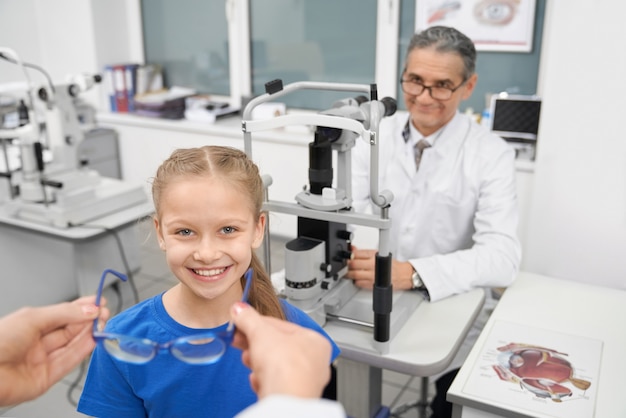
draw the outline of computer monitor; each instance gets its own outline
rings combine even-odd
[[[491,99],[490,117],[490,127],[493,132],[501,137],[511,144],[515,148],[517,159],[524,159],[535,160],[536,144],[540,117],[541,105],[541,100],[538,96],[530,95],[493,95]]]
[[[538,96],[510,95],[505,96],[495,95],[491,97],[491,130],[498,135],[509,141],[525,143],[534,143],[537,139],[541,107],[541,100]]]

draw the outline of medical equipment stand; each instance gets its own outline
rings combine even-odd
[[[245,152],[252,159],[251,133],[254,131],[282,127],[289,125],[311,125],[355,133],[346,142],[337,144],[343,152],[338,155],[340,166],[336,189],[325,188],[321,196],[304,193],[297,195],[298,204],[267,200],[264,204],[264,210],[294,215],[307,219],[379,228],[379,250],[376,263],[376,275],[373,293],[374,328],[374,346],[381,353],[387,353],[390,336],[390,318],[392,306],[391,267],[391,256],[388,245],[390,222],[388,215],[388,208],[392,198],[391,193],[386,192],[378,193],[378,125],[384,114],[384,104],[378,105],[376,85],[306,82],[292,83],[284,87],[279,79],[266,84],[266,93],[251,100],[244,109],[242,124]],[[363,92],[369,95],[371,103],[366,112],[359,115],[365,118],[361,121],[348,117],[323,114],[282,115],[268,120],[250,120],[254,108],[259,104],[270,101],[289,93],[301,89],[307,89]],[[371,184],[372,200],[383,209],[381,217],[356,213],[351,210],[351,188],[350,179],[351,159],[349,150],[358,136],[368,139],[372,148],[372,179]],[[350,281],[336,280],[327,282],[324,287],[328,290],[337,289],[341,295],[347,285],[355,287]],[[324,310],[332,303],[322,303],[321,305]],[[269,233],[269,224],[266,230],[266,239]],[[315,282],[311,288],[319,285]]]

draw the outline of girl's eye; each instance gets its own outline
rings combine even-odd
[[[222,232],[225,234],[231,234],[235,232],[236,231],[234,227],[230,226],[227,226],[222,228]]]
[[[188,236],[191,235],[192,231],[188,229],[182,229],[178,231],[177,234],[184,236]]]

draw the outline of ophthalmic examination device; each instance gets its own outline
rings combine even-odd
[[[339,321],[347,326],[371,328],[373,333],[373,346],[379,353],[387,353],[389,343],[423,299],[412,292],[393,291],[391,284],[391,270],[392,256],[389,249],[389,233],[391,222],[388,215],[393,196],[390,191],[378,189],[378,174],[379,124],[382,118],[396,112],[396,101],[388,96],[378,101],[376,85],[315,82],[297,82],[283,86],[281,79],[266,83],[266,93],[252,99],[244,108],[242,124],[245,152],[252,159],[252,132],[294,125],[306,125],[314,130],[314,140],[308,144],[309,157],[308,176],[309,184],[295,196],[295,202],[269,200],[269,187],[273,181],[269,175],[263,176],[266,189],[264,207],[266,211],[297,216],[297,237],[285,244],[285,284],[282,296],[306,312],[322,326],[328,321]],[[263,120],[252,120],[254,107],[298,90],[343,91],[361,93],[358,97],[336,101],[331,108],[318,113],[281,115]],[[376,260],[375,283],[372,291],[357,288],[352,281],[341,279],[347,272],[347,263],[351,256],[352,226],[378,228],[379,244]],[[351,150],[358,139],[368,141],[371,150],[370,167],[370,195],[373,203],[380,208],[380,215],[357,213],[352,207],[351,174]],[[266,230],[265,258],[267,268],[270,264],[269,241],[269,221]],[[336,152],[337,177],[335,182],[333,164]]]

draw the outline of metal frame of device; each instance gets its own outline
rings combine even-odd
[[[306,301],[296,299],[295,304],[323,325],[327,319],[343,321],[349,325],[364,326],[373,326],[374,348],[381,353],[387,353],[389,340],[393,338],[422,299],[417,297],[413,292],[393,292],[391,285],[391,256],[389,246],[389,236],[391,221],[388,216],[388,210],[393,197],[390,191],[378,191],[378,127],[385,111],[385,105],[378,101],[375,85],[311,82],[297,82],[283,86],[279,79],[266,84],[266,93],[251,100],[243,110],[242,125],[246,155],[252,159],[252,132],[294,125],[308,125],[320,128],[341,130],[343,136],[345,132],[351,132],[349,139],[332,144],[333,150],[337,152],[338,171],[336,188],[324,188],[322,193],[317,195],[304,191],[295,196],[297,203],[274,201],[268,198],[267,189],[273,180],[264,175],[264,183],[266,188],[264,210],[299,216],[299,234],[302,228],[319,229],[317,222],[325,223],[330,239],[346,232],[336,229],[336,225],[357,225],[379,229],[379,244],[374,288],[372,292],[360,290],[350,280],[340,280],[348,269],[337,271],[335,266],[331,266],[326,253],[327,264],[319,267],[326,279],[312,279],[301,285],[305,291],[311,286],[323,286],[323,295]],[[256,106],[300,89],[361,92],[368,95],[369,101],[365,113],[356,108],[359,115],[334,113],[332,109],[316,114],[287,114],[264,120],[251,120],[252,111]],[[351,209],[351,159],[350,150],[359,136],[368,141],[371,147],[370,170],[371,174],[370,191],[372,201],[381,208],[381,215],[359,214]],[[317,244],[324,239],[320,236],[301,240],[291,244],[292,255],[296,254],[293,264],[300,270],[305,268],[305,259],[297,255],[298,250],[324,251],[316,249]],[[373,319],[370,324],[361,323],[343,314],[366,304]],[[266,228],[265,260],[268,267],[269,262],[269,221]],[[313,222],[313,226],[300,226],[301,218]],[[286,273],[289,265],[286,254]],[[392,307],[397,310],[391,316]]]

